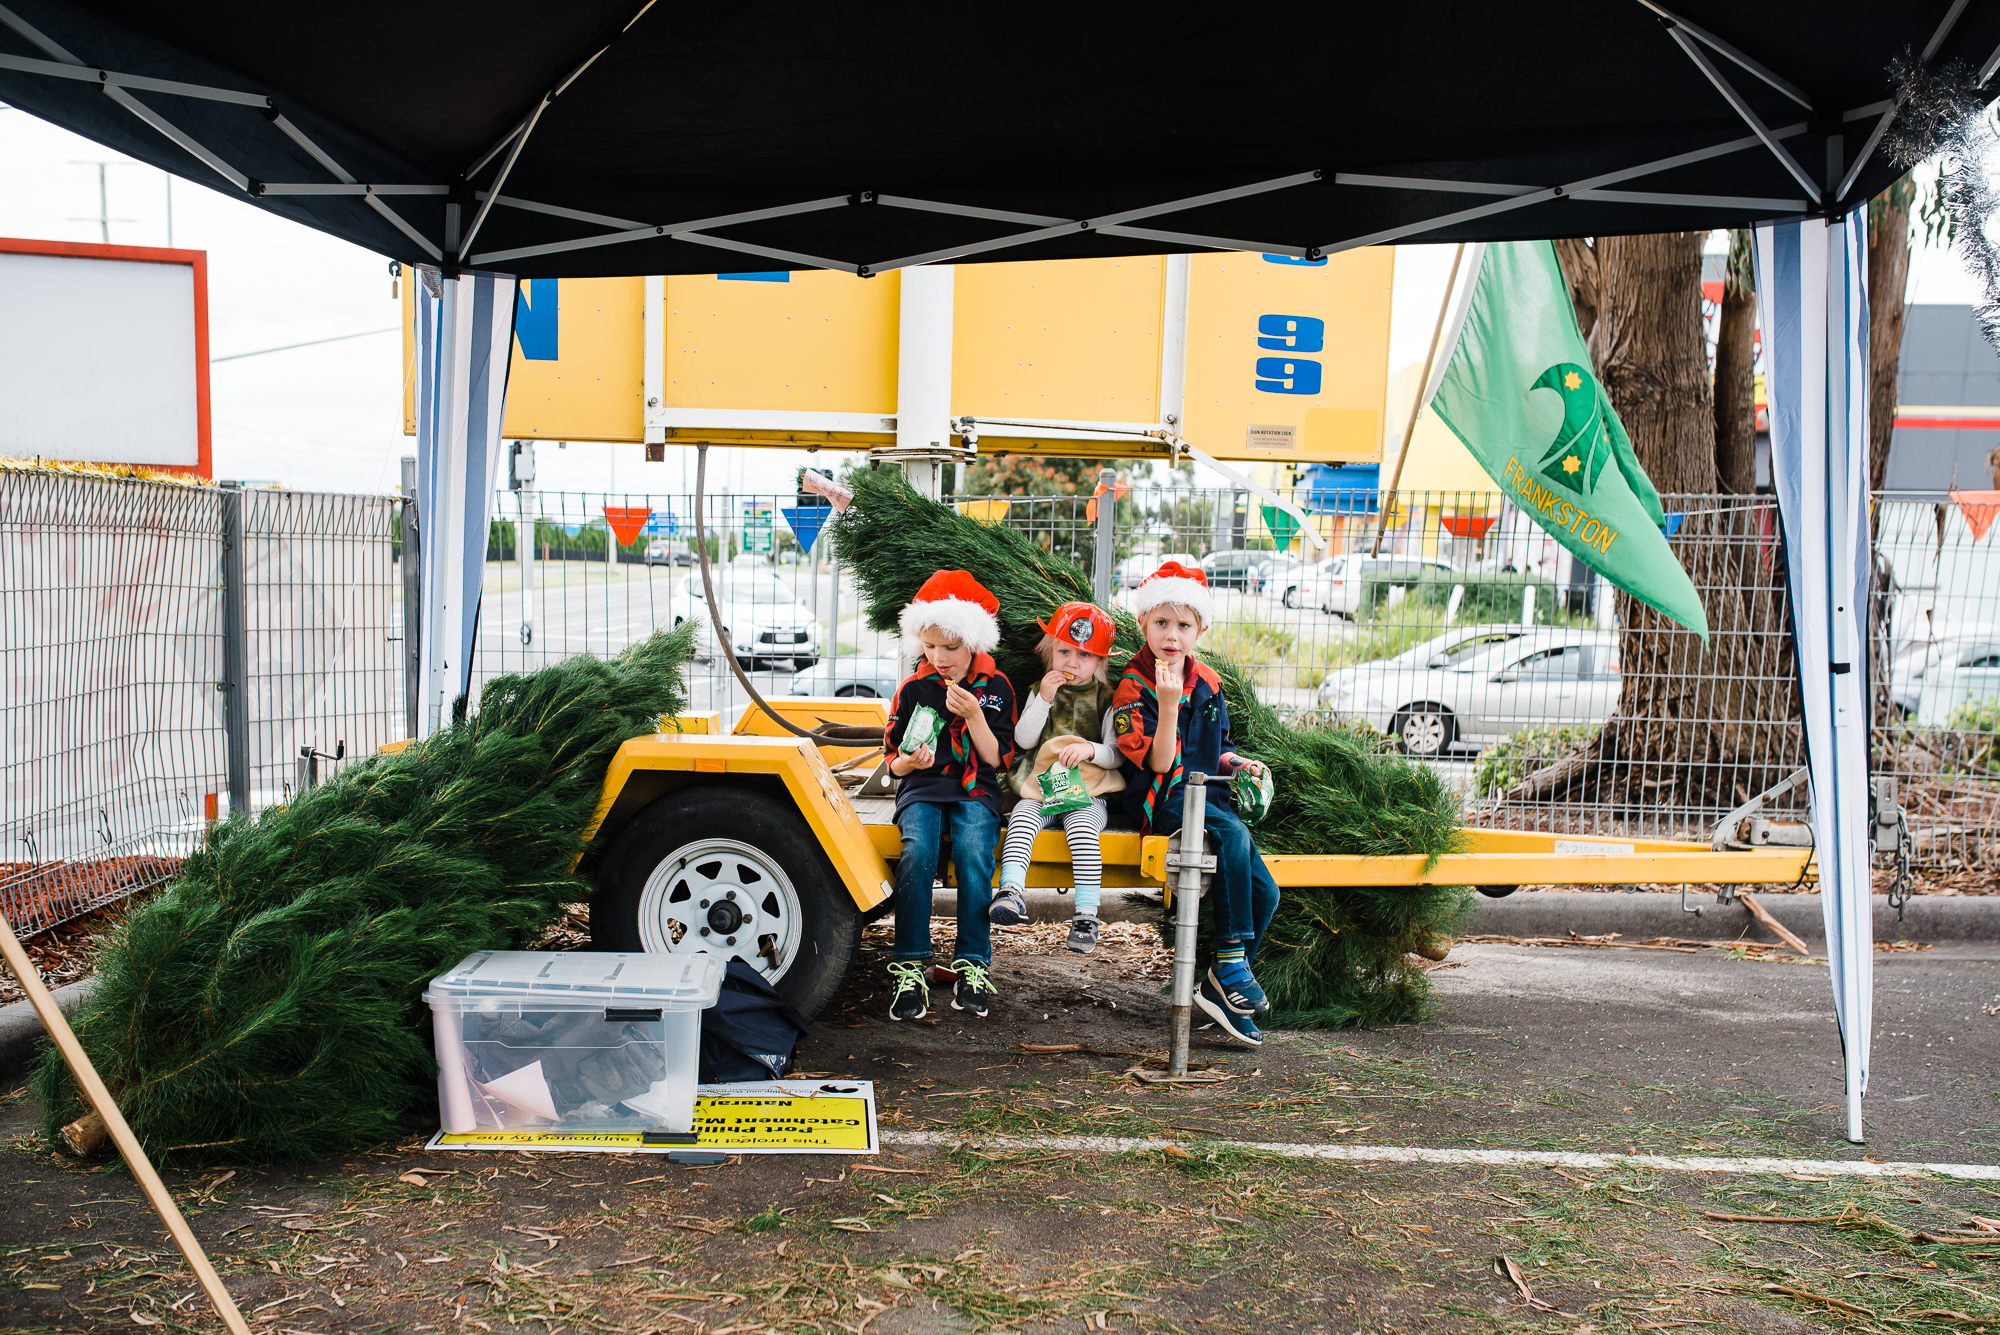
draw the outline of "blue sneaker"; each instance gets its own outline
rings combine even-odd
[[[1268,998],[1244,961],[1231,961],[1213,966],[1207,976],[1207,981],[1238,1015],[1261,1013],[1269,1009]]]
[[[991,902],[988,915],[991,923],[999,925],[1017,925],[1027,923],[1029,918],[1021,888],[1009,885],[998,890]]]
[[[1251,1047],[1260,1047],[1264,1041],[1264,1036],[1249,1015],[1239,1013],[1230,1008],[1222,994],[1211,982],[1204,980],[1195,994],[1194,1003],[1212,1019],[1224,1039]]]

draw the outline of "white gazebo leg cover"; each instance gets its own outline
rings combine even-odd
[[[1784,534],[1810,777],[1812,814],[1832,985],[1844,1056],[1848,1139],[1863,1141],[1861,1101],[1866,1089],[1872,1024],[1873,939],[1870,867],[1868,661],[1865,613],[1869,571],[1867,375],[1866,221],[1864,208],[1836,221],[1805,219],[1757,226],[1755,251],[1759,309],[1765,355],[1773,477]]]
[[[417,396],[419,509],[422,577],[419,736],[427,736],[450,721],[454,701],[468,692],[495,481],[500,459],[500,435],[513,332],[516,279],[482,271],[443,278],[435,268],[423,267],[416,297],[416,357],[413,369]]]

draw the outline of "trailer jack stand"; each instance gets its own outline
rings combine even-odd
[[[1178,852],[1168,854],[1169,871],[1179,873],[1174,887],[1175,901],[1174,961],[1172,976],[1172,1034],[1168,1066],[1165,1074],[1133,1071],[1134,1078],[1150,1083],[1195,1084],[1219,1083],[1228,1077],[1214,1072],[1189,1072],[1189,1059],[1199,915],[1203,873],[1215,871],[1216,861],[1205,849],[1205,818],[1208,776],[1200,773],[1184,774],[1184,805]]]

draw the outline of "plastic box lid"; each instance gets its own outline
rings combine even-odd
[[[704,952],[680,953],[619,953],[484,951],[471,954],[445,973],[433,979],[424,997],[431,1005],[475,1003],[501,999],[555,1009],[591,1009],[612,1001],[628,1007],[680,1011],[702,1010],[715,1004],[727,964],[722,957]]]

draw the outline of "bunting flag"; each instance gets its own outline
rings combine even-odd
[[[1981,541],[2000,515],[2000,491],[1966,491],[1954,489],[1950,494],[1972,532],[1975,542]]]

